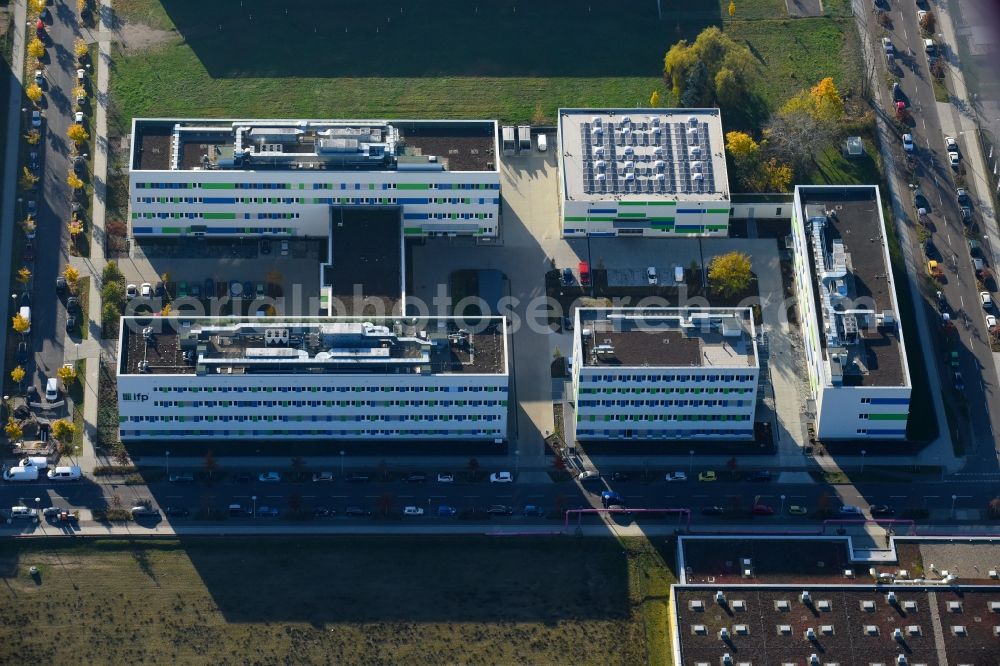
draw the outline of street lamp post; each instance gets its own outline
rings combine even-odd
[[[344,473],[344,457],[346,452],[342,449],[339,453],[341,462],[341,476],[343,479]]]
[[[861,450],[861,452],[862,459],[860,472],[863,476],[865,463],[866,450]]]
[[[958,496],[954,494],[952,496],[952,502],[950,515],[953,520],[955,516],[955,507],[956,501]]]
[[[515,450],[514,452],[515,458],[515,476],[517,476],[519,472],[519,450]]]
[[[693,462],[694,450],[689,450],[689,474],[693,474]]]
[[[255,518],[257,517],[256,510],[256,501],[257,497],[258,496],[254,495],[250,498],[252,499],[252,503],[253,517]]]
[[[169,481],[169,458],[170,454],[169,450],[165,450],[166,468],[166,473]]]
[[[781,504],[780,505],[779,516],[783,515],[784,505],[786,497],[783,493],[780,497]]]

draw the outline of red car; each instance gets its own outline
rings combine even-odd
[[[590,286],[590,272],[589,265],[586,261],[581,261],[578,265],[578,269],[580,277],[580,282],[581,286]]]
[[[752,506],[751,513],[755,515],[769,516],[774,514],[774,509],[768,505],[764,504],[755,504]]]

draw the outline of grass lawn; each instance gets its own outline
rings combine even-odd
[[[816,155],[814,168],[808,175],[808,180],[802,184],[815,184],[819,185],[852,183],[873,184],[879,184],[882,179],[880,171],[877,150],[869,138],[864,136],[864,154],[854,158],[846,158],[843,152],[843,141],[828,147]]]
[[[662,82],[662,58],[678,39],[692,39],[707,25],[720,25],[738,41],[747,42],[762,63],[765,98],[773,106],[832,72],[841,90],[857,84],[857,38],[852,19],[787,19],[783,0],[738,3],[737,20],[729,22],[726,0],[694,8],[673,2],[659,21],[655,2],[595,3],[570,11],[557,1],[468,3],[463,0],[402,0],[389,11],[377,3],[349,0],[332,5],[317,4],[307,12],[286,14],[284,4],[245,0],[237,12],[227,3],[192,3],[179,0],[119,0],[114,8],[127,22],[142,23],[162,32],[149,48],[116,52],[112,89],[115,100],[114,129],[123,134],[134,116],[231,117],[458,117],[552,122],[559,106],[645,106],[653,89],[659,89],[664,106],[670,103]],[[292,39],[271,40],[261,49],[262,32],[269,37],[277,26]],[[629,34],[609,47],[608,35]]]
[[[85,424],[84,415],[84,405],[85,395],[84,391],[87,359],[81,359],[75,363],[76,378],[70,386],[69,391],[73,404],[73,415],[72,422],[75,427],[72,441],[73,447],[73,456],[79,456],[82,452],[83,437]]]
[[[582,539],[568,537],[515,540],[479,537],[366,537],[283,539],[96,540],[79,542],[7,541],[0,545],[0,564],[5,584],[0,591],[0,634],[8,654],[17,654],[21,663],[287,663],[291,654],[297,663],[412,664],[555,664],[669,664],[668,593],[674,575],[663,558],[673,556],[673,542],[663,542],[659,551],[646,540]],[[55,641],[50,632],[24,631],[24,627],[66,627]],[[38,584],[27,573],[32,564],[41,570]]]

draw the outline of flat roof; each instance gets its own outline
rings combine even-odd
[[[324,265],[322,288],[328,288],[331,312],[338,315],[388,315],[397,312],[404,292],[403,277],[403,254],[402,209],[398,206],[332,206],[329,238],[330,262]]]
[[[694,200],[728,201],[730,197],[720,109],[640,109],[559,109],[560,156],[565,200],[654,200],[661,198],[675,201]]]
[[[447,317],[431,319],[406,318],[374,319],[362,317],[293,317],[271,318],[229,317],[122,317],[119,359],[119,375],[258,375],[295,374],[398,375],[469,374],[503,375],[507,373],[505,322],[501,317],[484,318],[475,322]]]
[[[811,272],[821,346],[832,377],[842,376],[844,386],[898,387],[910,386],[901,329],[877,188],[873,186],[805,186],[796,188],[803,218]]]
[[[921,587],[809,587],[809,602],[801,601],[802,590],[761,586],[735,588],[707,585],[700,587],[675,587],[677,627],[683,664],[719,664],[724,654],[731,654],[734,664],[809,664],[810,655],[819,654],[818,664],[849,666],[896,666],[898,655],[903,654],[908,665],[965,664],[994,663],[1000,615],[989,607],[992,602],[1000,602],[1000,589],[982,590],[945,586]],[[724,603],[715,600],[718,592],[723,591]],[[719,635],[723,628],[728,634],[724,641]],[[890,592],[896,597],[893,603],[886,598]]]
[[[221,119],[160,119],[133,119],[131,161],[132,170],[194,171],[449,171],[458,172],[496,171],[497,125],[495,121],[471,120],[391,120]]]
[[[758,366],[751,308],[578,308],[576,334],[582,347],[584,367],[620,366],[676,368],[695,367],[753,368]]]

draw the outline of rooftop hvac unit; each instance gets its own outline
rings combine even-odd
[[[719,638],[724,641],[728,639],[729,637],[729,633],[727,628],[724,627],[719,630]]]
[[[702,173],[703,169],[703,163],[700,161],[695,161],[691,163],[691,170],[696,173]]]
[[[695,145],[698,141],[698,129],[694,127],[687,129],[688,141],[690,145]]]
[[[809,604],[811,601],[811,597],[809,592],[807,591],[803,591],[800,596],[801,601],[805,604]]]
[[[661,133],[661,128],[659,127],[653,127],[652,131],[655,137],[659,137]]]
[[[603,146],[599,146],[594,149],[594,155],[598,157],[603,157],[605,152],[604,148]]]
[[[627,173],[625,176],[625,181],[628,182],[633,182],[635,179],[635,174],[633,173]]]
[[[628,116],[623,116],[621,119],[621,123],[623,127],[631,124],[631,118]]]
[[[593,127],[591,131],[591,132],[594,137],[598,137],[602,135],[604,133],[603,132],[602,128],[598,126],[599,127]]]
[[[631,160],[624,162],[624,168],[627,170],[636,168],[635,167],[635,162]]]
[[[806,639],[811,641],[816,639],[816,634],[814,629],[810,627],[806,629],[805,635]]]
[[[603,160],[597,160],[594,165],[597,170],[602,170],[606,167],[606,162]]]
[[[598,116],[596,116],[592,118],[592,125],[597,126],[601,126],[602,124],[602,118]]]
[[[662,160],[656,160],[654,164],[655,168],[659,171],[663,171],[665,168],[665,162]]]
[[[603,174],[597,174],[595,177],[595,181],[600,182],[604,182],[606,179],[606,175],[602,173]]]
[[[689,154],[691,159],[696,159],[700,158],[701,154],[701,150],[700,146],[691,146],[689,149]]]
[[[625,148],[624,153],[626,156],[630,156],[634,155],[634,148],[629,146]]]
[[[277,345],[284,345],[288,344],[289,338],[289,329],[272,329],[265,329],[264,338],[265,344],[266,346]]]
[[[664,153],[664,148],[660,146],[656,146],[658,147],[655,147],[653,152],[655,157],[662,157]]]
[[[660,120],[659,116],[650,116],[649,120],[652,127],[657,128],[660,126]]]
[[[701,184],[704,180],[704,175],[700,173],[696,173],[692,174],[692,181],[696,184]]]
[[[655,180],[661,184],[665,182],[665,174],[661,173],[657,173],[655,176]]]
[[[697,117],[696,116],[692,116],[688,118],[688,123],[692,126],[697,126],[699,121]]]
[[[715,601],[720,604],[725,604],[726,600],[725,595],[721,590],[716,592],[715,597]]]

